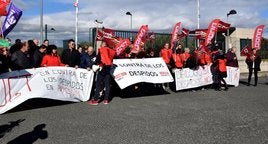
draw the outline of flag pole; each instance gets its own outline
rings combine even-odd
[[[200,29],[200,0],[197,0],[197,29]],[[197,39],[197,48],[199,48],[199,39]]]
[[[0,18],[0,25],[1,23],[0,27],[1,33],[1,38],[5,39],[4,38],[2,26],[3,25],[2,22],[1,15]]]
[[[43,42],[43,0],[40,0],[40,41]]]
[[[75,49],[78,49],[78,4],[79,0],[76,0],[76,19],[75,32]]]

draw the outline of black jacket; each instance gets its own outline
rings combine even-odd
[[[33,57],[33,67],[37,68],[41,66],[41,63],[44,56],[45,55],[38,50],[40,49],[38,49],[34,52]]]
[[[252,60],[247,58],[246,61],[246,63],[248,67],[248,69],[253,69],[257,71],[258,71],[262,70],[260,68],[261,61],[261,57],[258,55],[256,55],[256,57],[254,61],[253,61]],[[254,66],[253,68],[253,63],[254,62]]]
[[[26,55],[28,54],[21,52],[23,51],[19,50],[15,52],[14,52],[11,57],[12,66],[12,70],[18,70],[32,68],[31,62],[30,61],[29,56]]]
[[[9,71],[10,65],[10,59],[7,57],[3,55],[0,55],[0,74],[4,73]]]
[[[65,49],[62,53],[61,58],[61,62],[66,65],[69,65],[71,67],[75,67],[76,65],[79,66],[80,64],[80,54],[77,50],[73,49],[72,50],[68,49]]]

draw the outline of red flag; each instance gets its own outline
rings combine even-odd
[[[207,34],[207,29],[196,29],[195,32],[195,38],[198,39],[205,39]]]
[[[131,43],[129,39],[123,39],[121,40],[120,40],[119,44],[117,44],[114,50],[115,50],[115,55],[118,56],[128,47]]]
[[[141,27],[135,39],[132,50],[131,52],[134,53],[138,53],[140,51],[140,47],[142,42],[144,43],[143,38],[146,34],[148,31],[148,25],[145,25],[141,26]]]
[[[10,2],[10,0],[0,0],[0,16],[6,16],[7,14],[6,7]]]
[[[178,36],[178,35],[180,28],[181,22],[180,22],[176,23],[176,24],[173,29],[172,33],[171,46],[172,48],[173,46],[175,41],[176,43]]]
[[[221,32],[223,32],[230,28],[230,24],[228,23],[222,22],[224,21],[219,21],[218,27],[218,31]]]
[[[249,45],[246,45],[241,51],[241,53],[240,51],[241,56],[247,56],[251,54],[252,54],[252,50]]]
[[[183,28],[182,27],[182,32],[179,36],[179,40],[180,40],[189,35],[190,30]]]
[[[218,25],[220,21],[220,19],[213,19],[215,20],[211,21],[210,25],[209,25],[205,41],[205,46],[207,46],[211,41],[214,37],[218,29]]]
[[[199,52],[209,53],[210,51],[208,47],[203,45],[204,44],[200,44],[200,47],[198,49]]]
[[[252,47],[253,48],[257,49],[258,51],[261,47],[262,36],[264,29],[264,25],[258,25],[260,26],[256,27],[253,38]]]
[[[104,41],[106,42],[108,46],[113,47],[120,41],[116,39],[118,38],[115,36],[114,30],[105,28],[101,29],[98,29],[97,35],[96,37],[96,41]]]

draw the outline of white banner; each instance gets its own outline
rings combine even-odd
[[[116,65],[116,67],[112,73],[113,76],[115,80],[121,89],[123,89],[127,87],[136,83],[142,82],[155,83],[163,83],[172,82],[173,78],[162,58],[158,57],[160,58],[154,58],[134,59],[114,59],[112,63]]]
[[[181,69],[177,69],[173,72],[175,72],[175,76],[176,90],[180,90],[194,88],[202,86],[211,84],[213,83],[211,71],[209,66],[205,66],[203,67],[199,66],[198,69],[194,70],[187,68]]]
[[[199,87],[211,84],[213,83],[212,75],[210,66],[205,66],[203,67],[199,66],[199,68],[195,70],[189,69],[190,68],[179,69],[174,69],[175,75],[176,90],[181,90]],[[227,84],[230,85],[238,86],[239,84],[240,72],[239,68],[236,68],[227,66],[227,76],[225,79]]]
[[[225,80],[228,85],[232,85],[236,87],[239,85],[240,73],[240,69],[235,67],[231,67],[227,66],[227,77],[223,79],[225,79]]]
[[[78,102],[81,101],[86,101],[90,98],[90,94],[94,75],[93,71],[89,71],[84,69],[76,69],[68,67],[45,67],[43,68],[29,69],[11,72],[0,75],[1,80],[0,83],[0,114],[1,114],[13,108],[27,100],[33,98],[45,98],[58,100]]]

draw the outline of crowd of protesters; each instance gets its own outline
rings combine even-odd
[[[155,57],[156,53],[153,48],[145,49],[143,44],[141,45],[141,49],[139,53],[132,53],[127,50],[118,56],[115,56],[115,51],[111,48],[107,46],[106,42],[102,42],[101,46],[98,50],[98,54],[97,55],[92,46],[80,47],[77,51],[75,48],[75,42],[72,38],[68,42],[68,48],[62,52],[61,56],[57,54],[57,45],[49,45],[49,40],[44,40],[40,46],[38,40],[36,39],[25,41],[18,39],[14,43],[8,50],[9,44],[5,41],[0,39],[0,74],[14,70],[18,70],[50,66],[64,66],[78,68],[82,68],[96,72],[97,72],[95,85],[95,93],[89,103],[92,105],[98,105],[102,93],[104,96],[103,98],[104,104],[108,104],[111,99],[110,96],[110,80],[111,82],[110,72],[112,65],[113,58],[148,58]],[[236,48],[234,47],[228,50],[228,51],[225,55],[217,43],[210,44],[206,47],[202,46],[191,52],[189,48],[183,48],[182,44],[177,42],[173,44],[165,43],[159,54],[163,59],[170,71],[174,68],[180,69],[185,68],[196,69],[206,65],[211,66],[211,71],[213,75],[213,79],[214,83],[212,87],[216,90],[228,90],[228,87],[224,79],[227,75],[227,70],[226,66],[238,67],[238,62],[236,54]],[[257,86],[258,78],[258,71],[260,71],[260,67],[261,59],[254,48],[252,55],[247,56],[246,62],[249,70],[248,85],[250,84],[253,71],[254,71],[255,81],[254,86]],[[139,89],[139,84],[134,85],[134,89]]]

